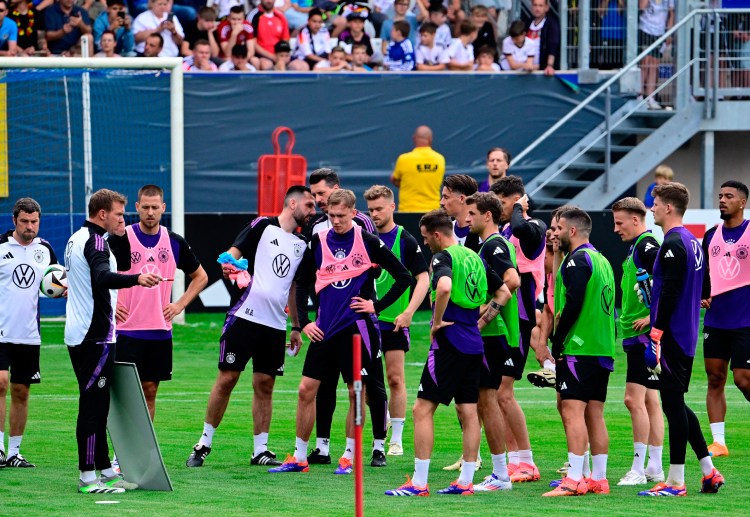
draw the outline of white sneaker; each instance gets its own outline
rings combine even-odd
[[[640,474],[633,470],[631,470],[618,482],[618,486],[631,486],[647,484],[648,481],[645,475]]]
[[[512,490],[512,484],[510,480],[505,481],[501,480],[493,473],[491,475],[486,477],[482,482],[474,486],[474,491],[484,491],[507,490]]]
[[[646,103],[648,109],[651,110],[661,110],[662,108],[661,104],[653,98],[649,98]]]
[[[392,456],[401,456],[404,454],[402,445],[398,443],[390,442],[388,450],[387,455]]]
[[[662,471],[661,469],[658,473],[654,474],[650,473],[647,471],[645,472],[645,476],[648,482],[651,483],[657,483],[665,481],[665,477],[663,469]]]

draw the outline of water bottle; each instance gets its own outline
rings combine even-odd
[[[644,305],[648,308],[650,308],[652,299],[651,284],[649,274],[645,269],[639,268],[636,274],[637,283],[639,287],[640,292],[642,296]]]

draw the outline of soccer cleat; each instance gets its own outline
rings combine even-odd
[[[646,475],[639,474],[639,473],[633,470],[629,470],[626,474],[618,483],[618,486],[631,486],[647,484],[648,482]]]
[[[465,495],[465,496],[474,494],[474,488],[472,483],[467,484],[469,485],[463,486],[458,484],[458,481],[454,481],[449,487],[438,491],[439,494],[450,495]]]
[[[585,495],[588,491],[588,485],[585,479],[575,481],[567,477],[562,479],[560,484],[552,490],[543,494],[544,497],[573,496]]]
[[[570,467],[570,463],[569,462],[565,462],[562,467],[559,468],[555,471],[559,474],[566,475]]]
[[[138,488],[138,485],[134,483],[126,481],[121,474],[117,474],[111,477],[100,476],[99,480],[101,484],[105,485],[111,488],[121,488],[125,490],[134,490]]]
[[[668,485],[664,482],[660,482],[648,491],[642,491],[637,494],[640,496],[658,496],[677,497],[686,496],[687,493],[685,485],[678,487]]]
[[[4,450],[0,449],[0,468],[4,468],[6,465],[6,454]]]
[[[330,455],[322,455],[319,448],[315,448],[308,456],[307,459],[308,464],[327,464],[325,465],[331,464],[331,460]]]
[[[339,459],[338,465],[333,474],[340,475],[347,475],[352,474],[353,467],[352,465],[352,461],[343,457]]]
[[[301,472],[309,472],[309,466],[308,462],[298,462],[294,456],[288,454],[284,462],[279,466],[272,468],[267,471],[270,473],[278,473]]]
[[[9,468],[33,468],[36,466],[29,462],[19,453],[19,454],[10,457],[5,460],[5,466]]]
[[[204,446],[199,443],[193,447],[193,450],[190,455],[186,462],[186,467],[202,467],[205,459],[211,452],[211,447]]]
[[[79,480],[78,492],[85,494],[120,494],[125,492],[125,488],[114,487],[110,487],[104,484],[99,480],[89,484],[86,483],[81,480]]]
[[[645,473],[645,475],[648,483],[659,483],[665,481],[665,477],[663,469],[656,473],[650,473],[647,469]]]
[[[588,488],[588,493],[603,494],[610,494],[610,488],[609,483],[607,479],[595,480],[589,477],[586,481]]]
[[[730,455],[727,446],[719,443],[715,442],[708,446],[709,455],[712,457],[728,456]]]
[[[542,388],[555,388],[556,382],[556,372],[547,368],[542,368],[539,370],[528,374],[527,377],[528,381],[535,386]]]
[[[461,456],[456,462],[443,468],[442,470],[449,471],[453,471],[460,470],[463,463],[463,456]]]
[[[276,454],[269,450],[263,451],[265,452],[260,453],[251,459],[251,465],[265,465],[278,466],[282,464],[282,462],[278,460]]]
[[[510,476],[511,482],[517,483],[518,482],[532,482],[540,480],[540,474],[538,469],[535,465],[531,465],[523,462],[518,465],[518,469]]]
[[[393,443],[393,442],[389,444],[389,448],[387,454],[387,455],[394,456],[401,456],[404,454],[402,445],[398,443]]]
[[[512,488],[512,483],[509,481],[505,481],[501,480],[493,473],[488,476],[480,483],[474,486],[474,490],[477,492],[482,491],[511,490]]]
[[[709,475],[702,477],[701,488],[701,493],[717,493],[720,487],[722,487],[725,483],[724,477],[721,474],[715,467]]]
[[[406,483],[399,487],[400,488],[385,491],[385,495],[390,496],[419,496],[424,497],[429,496],[429,488],[427,484],[423,487],[415,486],[407,474],[407,479]]]
[[[383,467],[387,466],[385,454],[382,450],[375,449],[372,453],[372,456],[370,465],[373,467]]]

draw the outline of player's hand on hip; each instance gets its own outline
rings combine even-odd
[[[324,340],[324,335],[323,331],[319,328],[315,322],[311,322],[302,329],[302,333],[303,333],[312,341],[316,341],[318,342]]]
[[[446,327],[453,325],[453,322],[443,321],[437,323],[433,323],[430,334],[432,340],[435,336],[438,331]]]
[[[354,296],[350,305],[351,309],[358,313],[366,313],[375,314],[374,303],[370,300],[365,299],[358,296]]]
[[[649,318],[648,316],[643,318],[635,320],[632,325],[633,330],[638,331],[644,330],[645,328],[649,326],[650,322],[650,316]]]
[[[184,307],[176,303],[169,303],[163,310],[163,315],[166,321],[170,321],[184,310]]]
[[[120,304],[117,304],[116,307],[116,315],[115,313],[117,323],[123,323],[127,318],[129,314],[129,313],[128,309],[124,306]]]
[[[144,274],[140,274],[138,278],[138,284],[144,287],[153,287],[159,284],[162,280],[161,276],[156,274],[150,273],[146,273]]]
[[[411,326],[412,321],[413,317],[413,314],[405,312],[396,317],[393,323],[395,327],[393,332],[398,332],[403,328],[407,328]]]

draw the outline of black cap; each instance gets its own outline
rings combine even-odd
[[[288,41],[284,40],[281,40],[274,45],[274,52],[276,53],[287,52],[291,52],[291,47]]]

